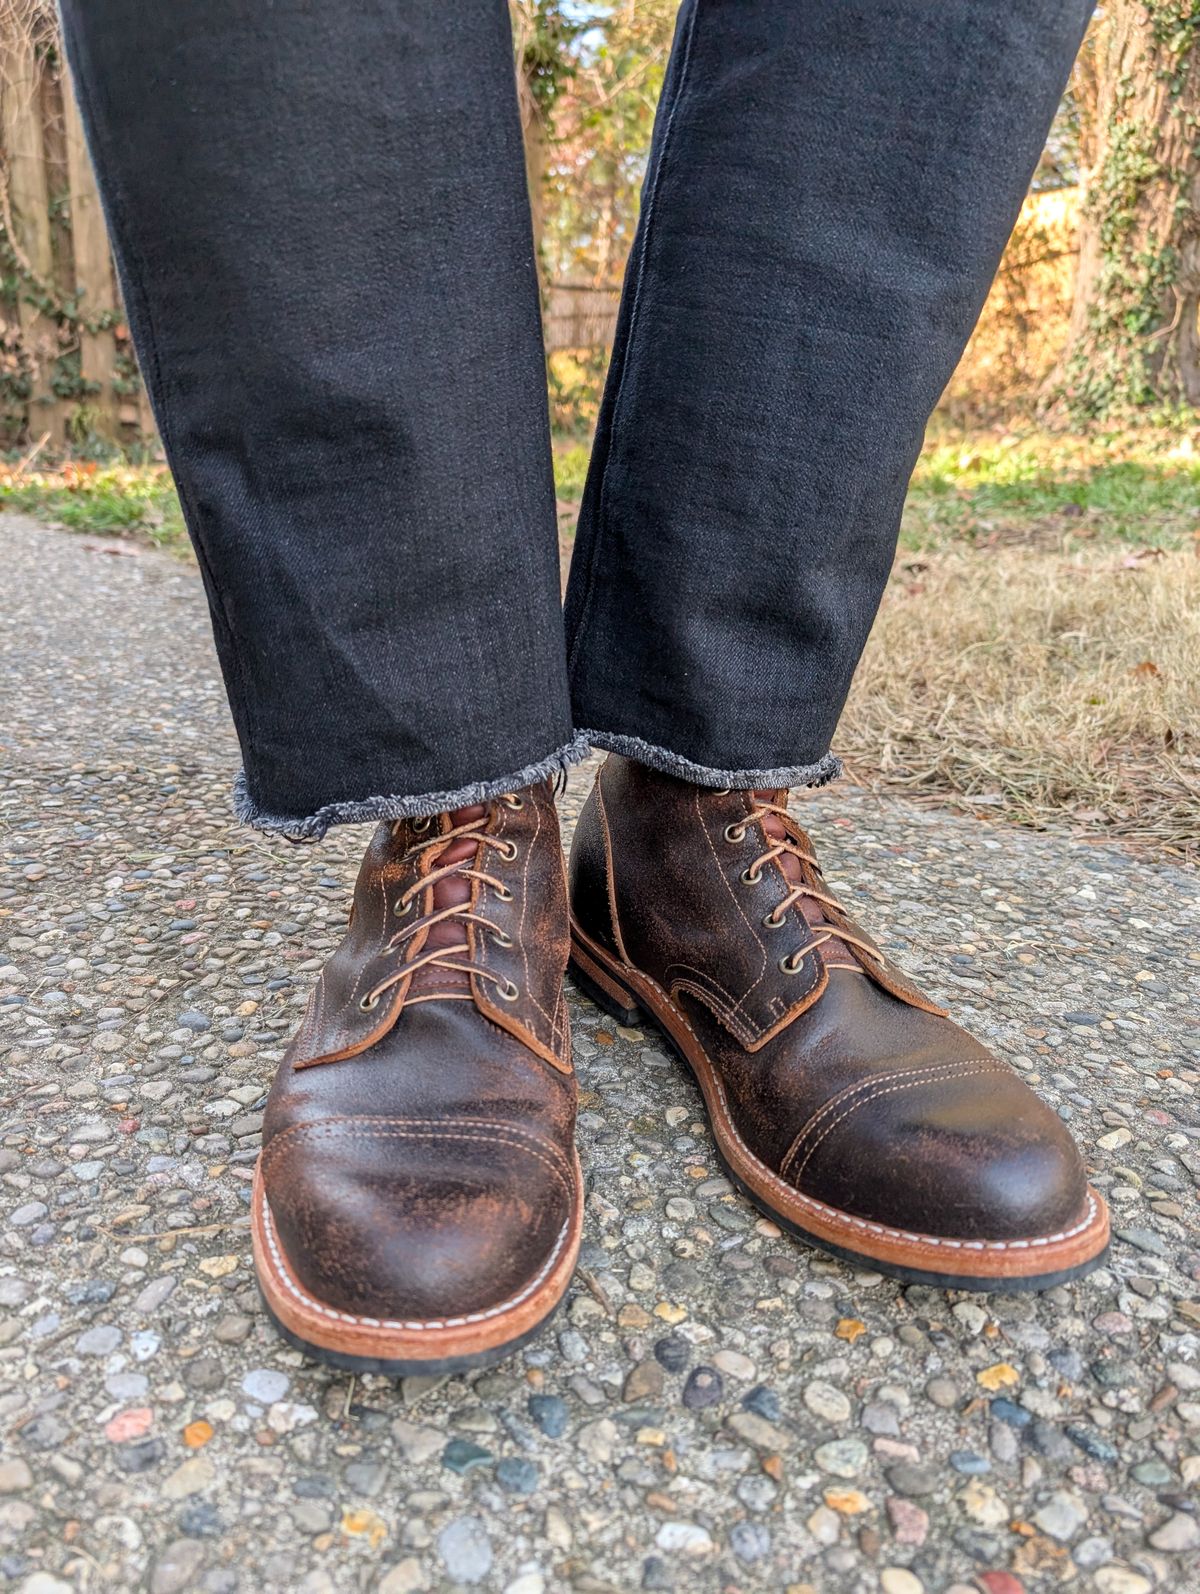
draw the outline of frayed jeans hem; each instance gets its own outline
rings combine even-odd
[[[596,730],[584,730],[579,734],[595,747],[632,759],[660,772],[705,787],[745,790],[824,785],[840,776],[843,770],[842,761],[830,752],[814,763],[766,768],[720,769],[699,764],[666,748],[649,743],[640,738]]]
[[[233,785],[233,805],[236,819],[254,828],[296,842],[319,841],[332,826],[422,817],[486,801],[553,777],[589,755],[589,738],[581,733],[540,761],[493,780],[473,783],[454,790],[407,795],[373,796],[325,805],[306,817],[274,814],[263,809],[251,795],[244,767],[238,774]]]

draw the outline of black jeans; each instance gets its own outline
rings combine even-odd
[[[199,558],[244,761],[238,810],[261,827],[317,836],[331,823],[436,811],[527,783],[599,744],[709,786],[818,783],[837,772],[830,741],[882,591],[922,430],[974,324],[1035,165],[1092,5],[1078,0],[684,0],[660,110],[576,546],[563,625],[536,279],[505,0],[63,0],[66,39],[112,232],[134,340]]]

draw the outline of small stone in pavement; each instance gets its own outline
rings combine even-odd
[[[286,1374],[278,1370],[266,1368],[257,1368],[249,1371],[243,1376],[241,1386],[243,1391],[251,1400],[264,1405],[270,1405],[282,1399],[288,1389],[290,1380]]]
[[[493,1551],[490,1539],[483,1522],[480,1518],[472,1516],[455,1519],[445,1526],[438,1535],[437,1544],[450,1579],[473,1585],[482,1582],[492,1568]]]
[[[719,1373],[712,1366],[696,1366],[687,1378],[682,1394],[682,1401],[685,1407],[692,1410],[700,1410],[712,1406],[721,1400],[723,1393],[723,1382]]]
[[[560,1438],[566,1430],[568,1416],[568,1409],[565,1402],[558,1395],[532,1394],[527,1401],[530,1417],[543,1434],[551,1438]]]

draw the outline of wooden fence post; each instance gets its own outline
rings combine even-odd
[[[118,303],[105,221],[73,86],[64,70],[62,93],[70,205],[70,218],[75,288],[81,296],[81,314],[91,323],[116,309]],[[81,375],[86,382],[98,384],[98,391],[86,399],[92,431],[114,443],[120,439],[119,402],[113,384],[116,368],[116,343],[111,326],[98,331],[80,330]]]
[[[65,416],[52,387],[54,363],[59,351],[57,322],[27,297],[43,285],[53,294],[54,265],[49,213],[49,196],[43,136],[40,88],[41,69],[32,41],[23,27],[5,29],[0,56],[0,126],[7,167],[7,219],[12,218],[12,242],[36,282],[30,286],[22,282],[18,295],[18,313],[24,342],[33,359],[34,369],[29,408],[29,430],[36,440],[47,432],[52,446],[61,447],[65,437]]]

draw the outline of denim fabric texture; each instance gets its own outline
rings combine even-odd
[[[512,789],[515,772],[552,770],[587,751],[572,729],[566,684],[555,507],[537,284],[507,8],[497,0],[456,5],[437,0],[275,0],[270,6],[237,0],[65,0],[64,25],[136,347],[206,584],[219,656],[244,757],[244,818],[301,835],[319,832],[345,804],[356,818],[433,811],[448,797]]]
[[[684,0],[662,100],[575,547],[565,612],[574,718],[592,742],[704,785],[796,785],[821,769],[890,570],[907,486],[928,420],[978,317],[1042,148],[1092,6],[1089,0],[893,0],[868,4],[836,0]]]
[[[237,812],[259,827],[312,838],[334,823],[433,812],[521,786],[583,755],[589,740],[705,785],[820,783],[838,772],[829,744],[889,570],[903,497],[927,419],[976,319],[1036,162],[1091,7],[1085,0],[802,0],[684,0],[656,128],[563,617],[537,283],[505,0],[272,0],[62,0],[65,39],[103,196],[134,341],[198,556],[244,763]]]

